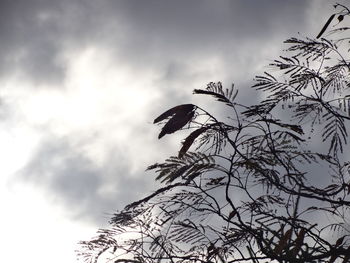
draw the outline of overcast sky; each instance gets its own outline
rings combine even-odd
[[[289,37],[301,35],[315,37],[332,11],[332,1],[310,0],[264,0],[230,0],[64,0],[56,1],[40,0],[1,0],[0,7],[0,153],[1,160],[0,195],[2,229],[0,243],[3,262],[74,263],[77,241],[93,236],[98,227],[106,226],[110,214],[155,189],[152,173],[144,173],[145,167],[174,153],[180,144],[179,137],[166,136],[158,142],[159,127],[152,126],[153,119],[168,108],[180,103],[198,102],[211,107],[215,106],[192,96],[193,88],[204,88],[209,81],[221,81],[229,87],[233,81],[240,92],[240,98],[246,103],[254,103],[250,88],[254,75],[267,69],[263,67],[280,54],[283,47],[282,41]]]

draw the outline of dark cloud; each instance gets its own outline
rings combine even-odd
[[[189,60],[200,57],[221,56],[224,60],[235,61],[238,53],[250,46],[250,54],[265,42],[273,38],[284,37],[303,29],[309,1],[220,1],[198,0],[162,1],[158,0],[142,1],[129,0],[113,1],[109,0],[93,1],[46,1],[42,0],[20,1],[6,1],[1,2],[0,15],[0,33],[1,37],[0,58],[0,73],[4,76],[17,70],[35,83],[60,83],[64,77],[66,67],[63,55],[68,49],[79,50],[90,45],[101,45],[108,48],[116,54],[116,62],[129,64],[140,70],[145,67],[153,67],[160,69],[168,66],[175,60]]]
[[[27,1],[23,0],[15,1],[9,1],[5,0],[0,3],[0,34],[1,38],[0,55],[0,76],[4,77],[14,72],[21,75],[37,84],[60,84],[64,78],[66,67],[64,59],[64,52],[70,49],[81,48],[86,44],[90,43],[99,38],[100,31],[99,28],[103,26],[103,22],[99,22],[104,5],[95,5],[93,1],[56,1],[34,0]]]
[[[0,33],[1,37],[0,60],[0,67],[2,75],[10,74],[16,69],[20,69],[33,78],[41,78],[49,81],[53,79],[57,80],[61,77],[63,68],[57,61],[55,61],[60,49],[59,41],[55,36],[59,37],[58,30],[58,25],[50,18],[53,14],[46,9],[45,1],[2,1],[0,11]],[[46,13],[47,17],[44,21],[40,21],[39,16],[41,12]],[[53,5],[49,10],[56,9]]]
[[[117,209],[122,209],[125,205],[142,197],[149,192],[154,184],[153,179],[151,175],[145,176],[143,167],[139,170],[133,171],[129,165],[130,161],[128,156],[122,154],[122,150],[115,148],[108,153],[110,157],[103,165],[99,165],[95,162],[83,154],[79,147],[65,138],[57,138],[51,137],[43,141],[33,158],[15,178],[33,185],[44,191],[49,201],[54,203],[63,204],[67,209],[67,215],[78,220],[86,220],[100,225],[106,221],[105,214],[114,212]]]
[[[206,58],[219,55],[223,60],[233,61],[237,64],[245,57],[239,54],[244,50],[251,49],[248,54],[253,54],[266,43],[277,37],[283,40],[285,35],[296,34],[305,21],[305,14],[308,4],[304,1],[282,1],[218,1],[146,1],[142,2],[141,1],[118,1],[118,8],[117,15],[122,22],[124,38],[118,43],[121,50],[127,57],[129,62],[143,66],[168,65],[169,61],[176,60],[189,61],[196,58]]]
[[[157,72],[158,78],[154,87],[161,92],[165,105],[182,103],[187,100],[193,89],[203,87],[210,81],[223,81],[225,85],[231,86],[231,82],[235,82],[238,88],[243,88],[247,90],[254,76],[263,70],[262,66],[268,64],[269,59],[274,59],[283,48],[282,41],[288,37],[297,35],[298,30],[306,34],[310,34],[310,29],[306,25],[308,8],[311,2],[301,1],[201,1],[132,1],[119,1],[114,7],[120,23],[122,38],[117,41],[118,45],[114,52],[115,56],[122,62],[132,66],[135,71],[152,68]],[[212,60],[214,65],[209,65]]]

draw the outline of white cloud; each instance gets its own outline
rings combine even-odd
[[[94,230],[92,226],[80,222],[78,223],[70,220],[66,217],[65,210],[58,206],[48,203],[46,198],[37,192],[35,188],[22,185],[5,189],[1,189],[0,204],[2,208],[2,237],[0,240],[0,246],[2,249],[2,260],[5,262],[48,262],[59,263],[64,262],[71,263],[76,262],[76,255],[74,249],[78,248],[76,241],[88,237],[88,233],[92,234]]]

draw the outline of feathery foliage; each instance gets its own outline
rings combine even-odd
[[[167,158],[164,162],[149,166],[148,170],[155,172],[163,186],[145,198],[130,204],[112,216],[110,229],[101,229],[96,237],[89,241],[81,242],[83,248],[79,255],[87,262],[132,262],[136,263],[157,262],[301,262],[350,262],[350,175],[349,148],[347,141],[350,116],[349,40],[346,27],[328,30],[335,18],[341,23],[350,12],[347,7],[337,4],[336,11],[322,28],[316,39],[308,38],[303,39],[291,38],[285,41],[288,46],[286,54],[270,63],[271,71],[256,77],[253,88],[263,93],[264,99],[257,105],[245,106],[238,103],[238,90],[233,86],[229,89],[224,89],[221,83],[209,83],[206,89],[195,89],[193,94],[213,97],[231,112],[230,116],[223,122],[201,107],[191,104],[183,104],[172,108],[159,116],[154,122],[164,124],[158,138],[182,129],[193,129],[183,141],[178,155]]]

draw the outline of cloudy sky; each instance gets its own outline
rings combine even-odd
[[[204,88],[209,81],[221,81],[229,87],[233,81],[240,92],[240,98],[246,103],[253,103],[258,96],[249,89],[254,75],[265,70],[264,66],[281,53],[283,40],[292,36],[316,36],[332,11],[332,1],[310,0],[251,0],[97,0],[62,0],[58,1],[40,0],[1,0],[0,7],[0,154],[1,159],[0,196],[2,227],[0,243],[3,262],[74,263],[78,241],[93,236],[97,228],[106,226],[110,213],[151,192],[155,187],[152,174],[143,172],[147,166],[174,153],[180,144],[179,137],[165,137],[158,142],[159,127],[152,125],[154,117],[176,104],[193,102],[215,107],[204,100],[192,96],[193,88]]]

